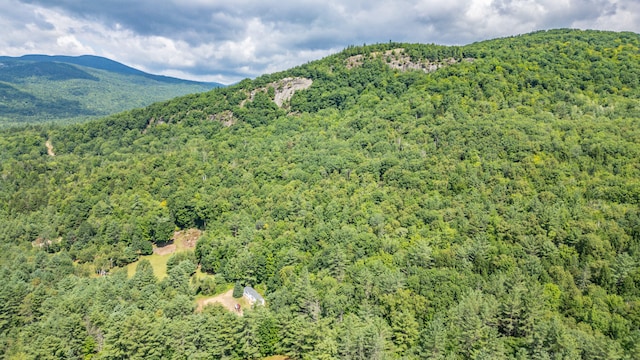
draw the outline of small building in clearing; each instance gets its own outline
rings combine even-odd
[[[254,289],[248,286],[244,288],[243,295],[252,304],[256,303],[256,302],[260,305],[265,305],[265,301],[263,297]]]

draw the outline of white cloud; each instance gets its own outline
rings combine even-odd
[[[76,55],[89,54],[93,54],[94,50],[90,46],[86,46],[81,43],[74,35],[64,35],[57,38],[56,41],[57,47],[61,50],[66,54]]]
[[[615,12],[604,12],[594,20],[590,20],[576,21],[574,25],[578,28],[585,29],[594,29],[618,31],[627,31],[640,32],[640,1],[613,1],[612,3],[616,10]]]
[[[239,0],[225,3],[200,0],[162,1],[154,0],[120,1],[6,0],[0,3],[0,25],[3,29],[0,45],[4,55],[20,55],[34,53],[73,55],[90,54],[108,57],[149,72],[198,80],[224,79],[227,83],[269,72],[282,70],[335,52],[349,45],[392,41],[460,44],[547,28],[568,27],[640,31],[640,2],[632,0],[400,0],[391,2],[386,0]]]

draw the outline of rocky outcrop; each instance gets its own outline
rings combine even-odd
[[[299,77],[288,77],[277,81],[270,83],[265,87],[254,89],[249,95],[249,101],[253,101],[255,94],[259,92],[268,92],[268,88],[273,88],[275,94],[273,100],[279,108],[287,103],[293,96],[296,91],[307,89],[312,85],[313,81],[310,79]],[[240,105],[244,105],[244,102]]]
[[[209,115],[209,120],[216,121],[220,122],[223,126],[227,127],[231,126],[236,123],[236,119],[234,116],[233,112],[227,110],[220,113]]]
[[[55,157],[55,154],[53,146],[50,139],[46,141],[45,144],[47,150],[47,154],[50,156]]]
[[[395,48],[397,49],[388,50],[384,52],[374,52],[369,55],[375,58],[382,57],[388,66],[401,71],[420,70],[429,73],[435,71],[440,68],[454,64],[462,61],[467,62],[471,62],[475,59],[467,58],[460,60],[453,58],[449,58],[437,61],[421,60],[413,60],[409,55],[405,53],[405,49],[401,48]],[[361,66],[365,59],[365,55],[359,54],[350,57],[345,60],[345,66],[349,69]]]
[[[298,77],[294,78],[285,78],[271,84],[274,88],[275,92],[274,102],[280,107],[286,102],[290,100],[296,91],[303,90],[308,88],[312,85],[313,81],[310,79]]]

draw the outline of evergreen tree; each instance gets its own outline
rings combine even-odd
[[[232,294],[234,298],[240,298],[242,297],[244,292],[244,288],[241,284],[240,282],[236,282],[233,289],[233,293]]]

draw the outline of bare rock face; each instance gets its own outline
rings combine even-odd
[[[48,139],[45,143],[45,147],[46,145],[48,155],[54,157],[56,156],[54,150],[53,146],[50,139]]]
[[[351,56],[345,60],[345,64],[347,68],[348,69],[352,69],[352,68],[361,66],[364,60],[364,56],[362,54],[358,54],[358,55]]]
[[[267,92],[269,88],[274,88],[275,92],[274,101],[278,107],[282,107],[284,103],[290,100],[296,91],[307,89],[312,85],[313,81],[310,79],[299,77],[292,78],[291,76],[277,81],[270,83],[265,87],[255,89],[250,92],[248,100],[253,101],[255,94],[259,92]],[[241,104],[242,107],[247,100],[245,100]]]
[[[298,77],[294,78],[285,78],[278,81],[274,83],[272,83],[275,91],[275,95],[274,102],[280,107],[282,107],[283,103],[290,100],[296,91],[301,90],[307,89],[311,86],[313,82],[311,79]]]
[[[427,73],[433,72],[443,67],[455,64],[461,61],[467,62],[471,62],[475,59],[467,58],[462,60],[458,60],[454,58],[443,59],[438,61],[420,60],[414,60],[406,53],[404,48],[395,48],[397,49],[388,50],[384,52],[374,52],[370,55],[375,58],[379,57],[383,58],[387,65],[393,69],[396,69],[402,71],[417,70],[421,70]],[[365,59],[364,55],[359,54],[350,57],[345,60],[345,66],[349,69],[361,66]]]
[[[248,98],[239,103],[241,108],[249,101],[253,101],[256,94],[260,92],[267,93],[271,87],[274,89],[274,103],[279,107],[283,107],[292,97],[296,91],[307,89],[312,85],[313,81],[310,79],[299,77],[288,77],[268,84],[264,87],[255,89],[248,93]],[[208,120],[220,122],[223,126],[228,127],[234,125],[237,121],[237,119],[231,111],[227,110],[216,114],[212,114],[208,116]]]

